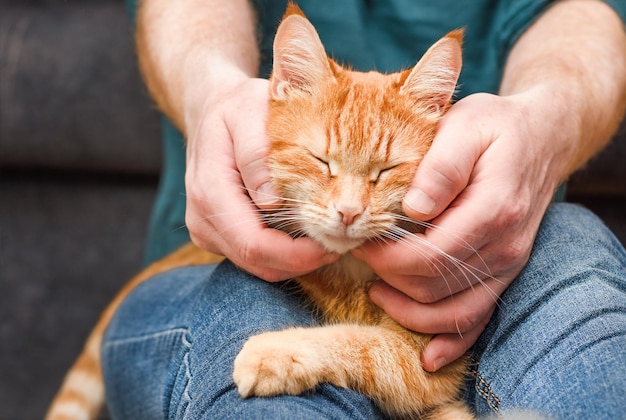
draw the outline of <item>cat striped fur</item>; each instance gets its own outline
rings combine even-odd
[[[199,249],[191,243],[186,245],[164,258],[150,265],[128,282],[104,311],[96,325],[88,337],[81,353],[66,375],[60,388],[52,402],[46,415],[46,420],[84,420],[97,418],[105,402],[105,395],[100,360],[100,348],[104,332],[115,312],[129,293],[146,280],[158,274],[180,267],[216,263],[224,258]]]
[[[323,326],[268,332],[249,338],[234,362],[233,379],[242,398],[301,393],[325,382],[353,389],[373,399],[383,412],[395,418],[454,419],[472,419],[473,415],[461,399],[461,388],[467,372],[464,358],[433,373],[425,372],[419,356],[431,337],[404,329],[369,300],[368,288],[377,278],[369,266],[353,257],[349,251],[368,240],[405,241],[423,228],[402,214],[402,199],[422,158],[430,146],[439,121],[449,108],[461,66],[462,31],[453,31],[432,46],[412,69],[389,75],[356,72],[340,65],[327,56],[314,28],[298,8],[291,3],[277,32],[274,44],[274,67],[270,82],[270,108],[267,126],[270,148],[268,162],[274,183],[284,203],[281,208],[264,216],[269,224],[297,236],[305,235],[318,241],[329,250],[342,255],[338,262],[294,279],[326,321]],[[120,303],[139,284],[157,273],[183,266],[216,262],[221,259],[190,244],[145,270],[129,282],[105,311],[88,339],[83,351],[69,372],[47,415],[48,420],[91,419],[96,417],[105,400],[100,367],[100,346],[105,329]]]

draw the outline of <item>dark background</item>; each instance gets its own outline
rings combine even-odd
[[[81,347],[98,314],[126,280],[141,268],[144,239],[152,201],[157,188],[160,163],[159,117],[148,98],[137,73],[132,40],[132,29],[123,2],[110,0],[36,1],[0,1],[0,419],[40,419],[64,374]],[[619,138],[570,183],[570,200],[592,207],[626,243],[626,132],[623,126]]]

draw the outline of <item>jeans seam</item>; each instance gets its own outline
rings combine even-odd
[[[148,339],[171,335],[172,333],[187,332],[187,328],[170,328],[172,329],[167,329],[144,334],[130,337],[114,338],[107,339],[102,345],[103,349],[104,348],[131,343],[141,342]]]
[[[184,409],[183,418],[186,418],[189,411],[191,401],[191,397],[189,391],[192,379],[191,371],[189,364],[189,357],[191,346],[191,342],[187,339],[186,335],[182,335],[182,344],[186,347],[187,351],[183,359],[185,369],[185,373],[186,385],[182,395],[182,398],[186,405]]]
[[[478,393],[483,397],[491,408],[497,413],[499,413],[500,399],[496,395],[489,384],[482,376],[478,371],[478,367],[481,363],[476,359],[471,357],[471,363],[468,369],[475,377],[475,388]]]

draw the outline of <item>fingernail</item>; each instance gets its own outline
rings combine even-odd
[[[442,367],[446,365],[447,365],[447,361],[445,358],[441,357],[435,360],[433,364],[434,371],[436,371],[440,369]]]
[[[416,212],[428,215],[433,213],[435,209],[436,205],[435,201],[429,196],[419,188],[411,188],[407,193],[404,199],[404,204],[411,209]]]
[[[269,207],[274,206],[280,203],[280,198],[271,182],[266,182],[259,187],[255,192],[254,203],[259,207]]]
[[[384,297],[382,292],[381,294],[380,286],[379,286],[375,283],[370,287],[369,291],[369,295],[372,302],[376,304],[377,306],[382,307],[384,303]]]

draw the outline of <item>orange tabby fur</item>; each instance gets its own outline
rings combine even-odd
[[[96,418],[105,401],[104,388],[100,362],[100,348],[105,330],[118,307],[133,289],[146,280],[158,274],[180,267],[216,263],[222,261],[223,257],[211,254],[198,248],[190,243],[144,269],[127,283],[105,310],[87,340],[82,352],[66,375],[63,383],[52,403],[46,416],[47,420],[67,420],[90,419]]]
[[[367,290],[376,277],[370,268],[347,252],[366,240],[387,235],[401,211],[402,199],[420,161],[430,146],[439,120],[449,107],[461,64],[461,31],[451,32],[431,48],[413,69],[391,75],[352,72],[327,57],[314,29],[297,7],[291,4],[277,33],[274,46],[275,62],[271,82],[271,101],[268,130],[271,146],[268,161],[275,184],[285,201],[283,208],[267,218],[268,222],[295,235],[305,234],[320,242],[332,251],[344,254],[339,262],[295,279],[329,324],[321,327],[270,332],[251,337],[235,360],[233,378],[242,397],[298,394],[324,381],[356,390],[372,398],[384,412],[396,417],[408,417],[464,419],[473,417],[460,399],[460,389],[467,370],[462,359],[432,374],[423,370],[419,356],[431,336],[410,332],[392,320],[368,299]],[[190,244],[144,270],[125,287],[106,310],[90,336],[83,352],[68,374],[48,413],[47,419],[95,418],[104,400],[100,361],[100,346],[105,329],[118,306],[133,288],[153,275],[176,267],[216,262],[222,258],[207,253]]]
[[[272,100],[268,121],[268,132],[271,144],[268,161],[274,182],[285,202],[283,209],[267,219],[287,230],[314,238],[330,250],[343,254],[340,261],[295,280],[330,325],[264,333],[249,339],[235,361],[234,378],[242,397],[301,393],[324,381],[353,389],[372,398],[383,411],[395,417],[428,417],[473,418],[458,398],[466,371],[465,362],[460,360],[434,373],[424,372],[420,359],[421,351],[430,340],[430,336],[410,332],[392,320],[369,299],[367,291],[376,277],[370,268],[347,252],[366,240],[384,236],[396,222],[403,198],[419,163],[431,144],[438,122],[449,106],[461,65],[461,31],[452,32],[433,46],[413,69],[390,75],[354,72],[342,67],[327,57],[314,29],[298,9],[292,5],[278,30],[274,45],[274,67],[271,83]]]

